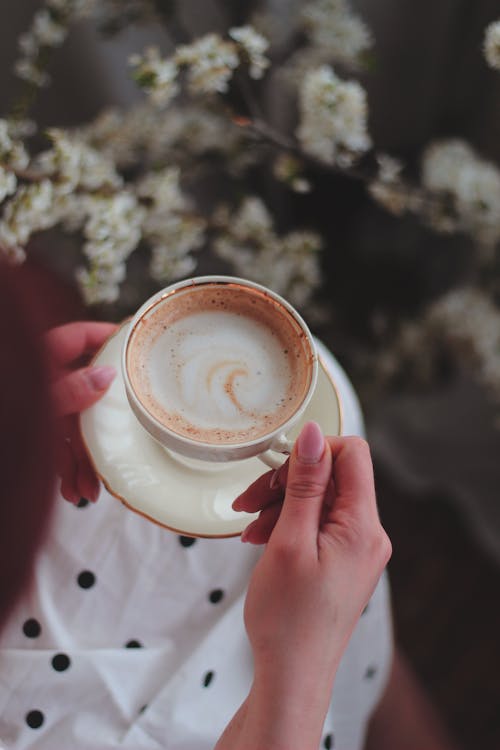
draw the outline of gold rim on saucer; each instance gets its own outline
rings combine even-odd
[[[245,528],[258,514],[235,513],[235,520],[241,518],[241,523],[237,524],[238,528],[227,531],[220,530],[204,531],[202,521],[197,529],[180,527],[174,523],[169,523],[167,519],[160,519],[140,508],[129,498],[116,488],[116,483],[102,472],[102,464],[93,453],[82,421],[89,418],[101,406],[105,403],[107,395],[113,388],[113,383],[102,399],[79,416],[79,426],[81,438],[90,462],[96,474],[110,495],[116,498],[128,509],[159,526],[179,535],[196,538],[230,538],[239,536]],[[333,393],[337,403],[337,410],[338,427],[336,434],[342,435],[344,418],[342,404],[338,388],[329,371],[322,356],[318,354],[318,359],[322,373]],[[246,472],[248,484],[266,471],[266,467],[257,459],[247,459],[243,462],[228,462],[227,473],[234,475],[237,470],[234,465],[238,463],[250,468],[249,462],[256,462],[250,473]],[[125,326],[130,322],[131,318],[127,318],[121,324],[117,331],[113,333],[92,359],[92,365],[106,352],[110,346],[116,344],[115,338],[124,335]],[[141,428],[140,438],[146,445],[150,440],[152,445],[157,446],[156,441]],[[121,382],[120,362],[118,357],[116,381]],[[126,399],[125,390],[123,390],[123,398],[131,416],[135,419]],[[226,519],[217,518],[221,526],[232,522]],[[123,407],[120,393],[120,401],[117,407],[117,415]],[[184,480],[189,483],[189,474],[186,470]],[[212,517],[207,525],[213,525],[216,523]],[[181,470],[177,466],[173,472],[179,474]]]

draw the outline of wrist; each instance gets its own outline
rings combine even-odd
[[[280,669],[278,665],[262,665],[257,668],[251,690],[245,704],[245,717],[243,734],[245,750],[264,747],[268,750],[317,750],[320,744],[323,725],[330,702],[334,679],[336,671],[318,672],[306,665],[303,669],[291,668]]]

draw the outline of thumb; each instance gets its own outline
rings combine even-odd
[[[116,369],[111,366],[99,366],[74,371],[58,380],[53,387],[53,393],[57,414],[63,416],[81,412],[98,401],[107,389],[116,375]]]
[[[275,531],[286,536],[290,542],[298,536],[316,539],[318,533],[322,509],[327,489],[331,480],[332,464],[331,452],[318,425],[314,422],[308,422],[303,428],[295,444],[289,463],[284,503]]]

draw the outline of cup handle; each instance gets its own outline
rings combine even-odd
[[[276,469],[280,468],[285,461],[287,456],[291,453],[294,445],[294,442],[289,439],[284,435],[280,435],[274,440],[271,448],[258,455],[258,458],[265,464],[271,468]]]

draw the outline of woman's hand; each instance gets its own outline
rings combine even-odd
[[[378,517],[370,453],[366,442],[358,438],[324,438],[316,423],[308,423],[302,430],[288,464],[275,475],[267,472],[236,500],[233,507],[251,512],[261,511],[260,517],[245,531],[244,539],[258,543],[267,542],[266,548],[252,575],[245,605],[245,621],[254,656],[255,673],[252,691],[227,731],[233,747],[258,747],[308,750],[318,747],[337,667],[354,628],[391,554],[391,545]]]
[[[117,326],[109,323],[91,322],[75,322],[52,329],[45,336],[53,380],[53,396],[61,427],[60,447],[58,453],[59,472],[61,477],[61,492],[65,499],[76,504],[82,497],[96,502],[99,492],[99,481],[91,464],[81,439],[78,422],[79,413],[92,405],[101,398],[116,375],[115,369],[109,366],[91,367],[85,366],[92,356],[116,330]]]

